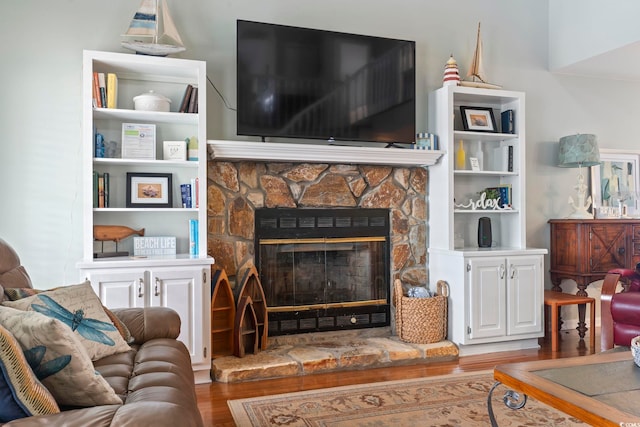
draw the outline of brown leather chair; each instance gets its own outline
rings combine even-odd
[[[604,279],[601,296],[601,351],[610,349],[617,345],[630,346],[631,339],[640,335],[640,263],[638,263],[635,270],[629,269],[615,269],[608,272]],[[622,286],[622,292],[616,293],[619,282]]]

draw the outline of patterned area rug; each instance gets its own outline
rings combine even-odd
[[[340,387],[227,401],[238,427],[284,426],[288,427],[307,426],[345,427],[422,426],[490,426],[486,402],[489,390],[494,383],[492,371],[477,372]],[[530,398],[523,409],[513,410],[506,407],[502,401],[506,388],[501,385],[493,393],[492,405],[499,427],[528,426],[586,426],[578,420]]]

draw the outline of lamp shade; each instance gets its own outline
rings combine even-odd
[[[559,167],[574,168],[583,166],[588,167],[600,164],[599,151],[596,136],[592,134],[576,134],[560,138],[559,145]]]

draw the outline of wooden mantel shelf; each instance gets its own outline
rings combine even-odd
[[[444,152],[437,150],[418,150],[410,149],[334,145],[286,143],[256,142],[221,140],[207,140],[209,156],[212,160],[241,161],[336,163],[420,167],[425,167],[436,164]]]

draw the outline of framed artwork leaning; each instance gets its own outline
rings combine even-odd
[[[460,106],[463,127],[465,131],[490,132],[497,132],[497,128],[493,110],[493,108]]]
[[[601,164],[591,167],[591,181],[593,205],[597,217],[623,216],[630,207],[635,213],[638,196],[638,189],[640,189],[640,176],[639,172],[640,160],[640,154],[605,152],[601,151],[600,156]],[[612,209],[616,211],[616,215],[611,214]]]

